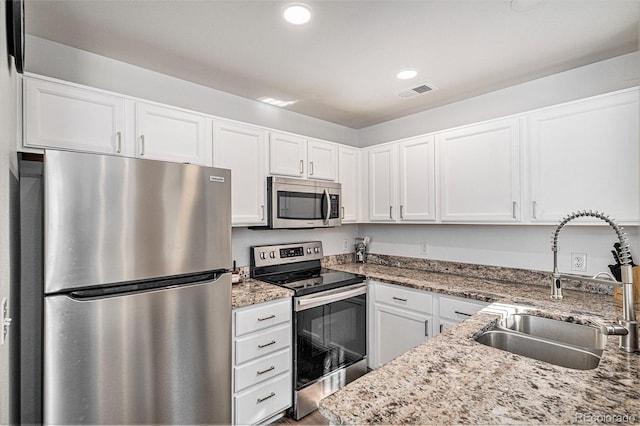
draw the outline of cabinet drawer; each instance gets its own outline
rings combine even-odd
[[[235,392],[239,392],[251,386],[272,378],[283,373],[289,372],[291,368],[291,353],[288,349],[283,351],[259,358],[256,360],[245,364],[240,367],[234,368],[234,386]]]
[[[292,391],[291,388],[291,376],[287,373],[252,388],[234,397],[235,420],[235,424],[242,425],[255,424],[291,406]]]
[[[376,283],[375,292],[375,301],[401,307],[424,313],[432,313],[432,296],[424,292],[406,289],[399,286],[380,284]]]
[[[237,366],[242,363],[264,355],[270,354],[279,350],[290,347],[291,343],[291,329],[289,324],[288,324],[259,333],[245,337],[236,339],[235,344],[235,362]]]
[[[239,336],[289,321],[291,317],[292,306],[291,305],[291,298],[271,303],[266,303],[239,310],[235,312],[235,335]]]
[[[487,303],[476,301],[440,296],[440,316],[459,321],[462,321],[488,305]]]

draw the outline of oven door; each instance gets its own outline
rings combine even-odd
[[[295,386],[297,391],[338,370],[349,366],[365,358],[367,345],[366,334],[366,283],[362,283],[327,291],[294,298],[296,332],[294,343],[295,363],[294,361]]]
[[[337,183],[316,182],[272,177],[269,186],[269,219],[271,228],[299,228],[332,227],[341,225],[340,210],[341,204],[341,185]]]

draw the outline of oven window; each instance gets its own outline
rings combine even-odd
[[[348,366],[362,359],[366,354],[366,293],[344,300],[296,312],[296,348],[297,368],[296,389],[300,389],[322,377],[342,367]]]
[[[277,217],[283,219],[310,220],[314,220],[323,219],[323,202],[324,194],[320,193],[295,192],[287,191],[277,191],[277,206],[278,208]]]

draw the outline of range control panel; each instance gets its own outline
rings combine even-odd
[[[251,246],[251,258],[253,266],[259,267],[292,263],[310,260],[319,260],[323,258],[322,241],[312,241],[314,242],[296,243],[279,245]]]

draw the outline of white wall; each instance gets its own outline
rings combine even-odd
[[[362,147],[400,139],[523,112],[530,110],[640,85],[640,52],[635,52],[614,58],[513,86],[496,91],[365,128],[358,130],[358,145]]]
[[[250,259],[250,246],[271,244],[290,243],[319,240],[323,242],[324,255],[333,255],[354,252],[353,247],[355,243],[355,239],[358,235],[358,225],[352,224],[334,228],[313,229],[305,230],[251,230],[247,228],[233,228],[232,235],[232,247],[233,259],[237,261],[237,266],[248,266]],[[343,249],[345,240],[347,241],[347,250]]]
[[[28,35],[26,39],[26,71],[34,73],[141,98],[184,108],[212,115],[285,131],[353,146],[357,146],[357,132],[353,129],[217,90],[85,51],[40,38]]]
[[[18,174],[16,150],[17,124],[17,82],[15,70],[7,57],[6,40],[5,8],[3,2],[0,8],[0,164],[0,300],[6,298],[11,301],[9,308],[9,315],[16,318],[15,292],[18,288],[14,287],[17,277],[17,257],[16,246],[12,247],[12,237],[17,236],[17,222],[12,222],[17,212],[16,196]],[[17,347],[14,339],[18,327],[14,324],[10,329],[10,340],[0,347],[0,424],[6,424],[16,421],[16,386],[15,368],[10,369],[10,364],[15,362],[17,358]]]
[[[387,225],[359,225],[359,236],[367,236],[371,238],[370,252],[374,253],[440,260],[547,271],[552,271],[553,255],[551,249],[551,237],[554,230],[554,226],[522,225]],[[562,230],[558,239],[558,256],[560,272],[585,274],[581,272],[572,272],[570,266],[570,256],[572,252],[587,254],[587,274],[593,275],[601,271],[609,271],[607,265],[615,263],[610,252],[617,238],[613,230],[605,226],[573,226],[569,225]],[[635,261],[640,263],[640,233],[638,227],[627,229]],[[421,254],[420,244],[424,242],[428,243],[429,251],[427,255]]]

